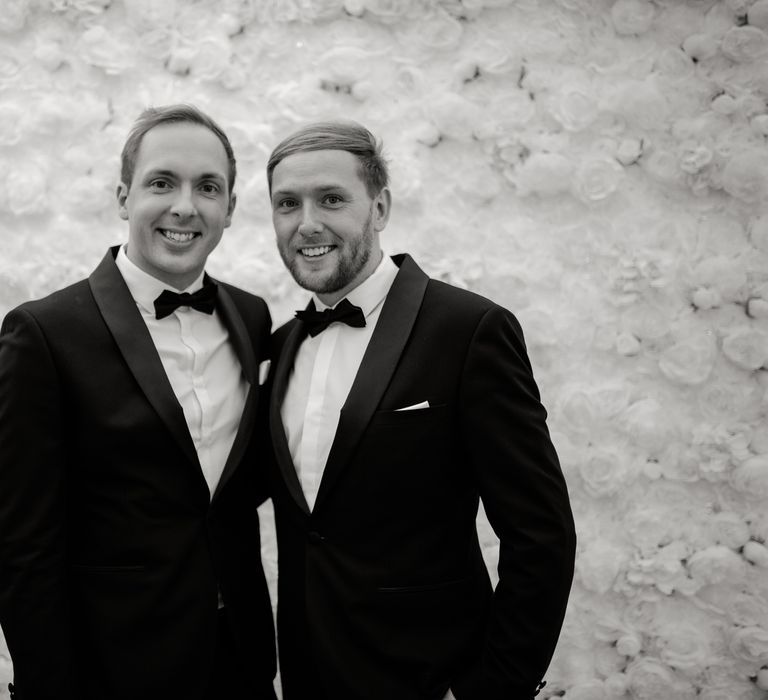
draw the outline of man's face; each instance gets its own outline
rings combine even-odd
[[[224,229],[230,225],[235,199],[228,189],[228,161],[223,145],[214,133],[201,125],[186,123],[168,123],[153,127],[144,135],[138,152],[132,183],[120,183],[117,192],[120,217],[129,221],[128,258],[147,273],[178,289],[184,289],[198,277],[204,268],[208,256],[220,241]]]
[[[386,187],[374,198],[370,197],[358,172],[359,161],[352,153],[340,150],[319,150],[292,154],[279,162],[272,174],[272,208],[278,248],[284,263],[300,286],[316,293],[325,304],[333,305],[368,277],[382,259],[378,235],[386,226],[390,208],[390,193]]]

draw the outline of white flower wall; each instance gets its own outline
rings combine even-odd
[[[275,252],[264,172],[267,155],[279,139],[306,120],[340,117],[357,119],[383,138],[391,164],[395,212],[383,241],[388,252],[409,251],[434,276],[477,291],[512,309],[520,318],[570,490],[579,534],[577,572],[565,626],[542,696],[581,700],[749,700],[768,697],[768,63],[768,0],[163,0],[4,0],[0,14],[0,312],[87,275],[109,246],[127,238],[114,201],[120,149],[131,123],[146,105],[193,102],[219,119],[232,138],[239,166],[235,220],[208,266],[213,273],[266,297],[279,324],[304,303]],[[264,559],[274,585],[276,555],[269,510],[265,507]],[[494,566],[498,542],[480,517],[489,566]],[[0,640],[0,684],[11,678],[11,660]]]

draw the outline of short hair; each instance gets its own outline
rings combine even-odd
[[[236,161],[230,141],[223,130],[214,120],[197,108],[189,104],[175,104],[159,107],[150,107],[144,110],[135,122],[122,149],[121,158],[121,181],[130,189],[141,143],[145,134],[155,127],[163,124],[176,123],[189,123],[202,126],[214,133],[223,145],[228,162],[228,183],[230,197],[233,191],[236,175]]]
[[[285,158],[296,153],[321,150],[340,150],[350,152],[359,159],[359,174],[366,187],[369,196],[374,197],[380,193],[382,189],[388,185],[389,177],[386,161],[382,154],[382,143],[374,137],[370,131],[358,123],[350,121],[323,121],[309,124],[290,135],[277,145],[270,156],[267,165],[267,177],[270,195],[272,191],[272,178],[275,167]]]

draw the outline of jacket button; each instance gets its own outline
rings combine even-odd
[[[319,533],[315,531],[310,531],[308,534],[308,538],[310,542],[314,544],[318,544],[322,542],[325,538]]]

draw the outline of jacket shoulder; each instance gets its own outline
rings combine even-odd
[[[71,314],[85,302],[92,302],[92,296],[87,279],[83,279],[54,291],[42,297],[24,302],[9,312],[8,317],[19,314],[28,314],[37,318],[44,318],[49,316],[58,317]]]
[[[447,283],[430,277],[425,295],[425,303],[444,305],[449,308],[451,314],[467,314],[471,316],[482,315],[492,309],[504,309],[495,302],[477,293]]]

